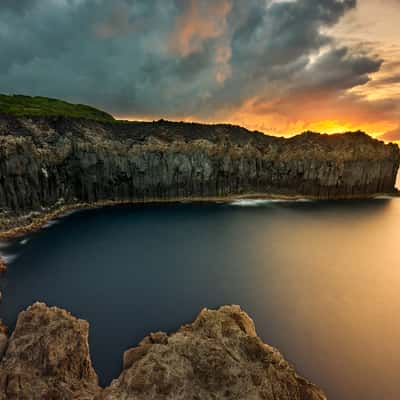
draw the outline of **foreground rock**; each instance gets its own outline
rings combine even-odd
[[[15,330],[9,340],[6,352],[0,364],[0,399],[37,400],[54,399],[93,399],[100,389],[97,384],[97,376],[92,367],[88,347],[88,323],[71,316],[68,312],[54,307],[49,309],[44,303],[36,303],[25,311],[20,313]]]
[[[277,350],[263,343],[257,335],[253,322],[238,306],[225,306],[216,311],[204,309],[193,324],[182,327],[178,332],[170,336],[160,332],[146,337],[138,347],[128,350],[124,355],[124,370],[119,378],[112,382],[111,386],[104,391],[102,399],[107,400],[128,399],[137,400],[160,399],[180,400],[193,399],[211,399],[316,400],[326,399],[322,392],[297,374]]]
[[[266,195],[271,194],[339,198],[366,197],[378,193],[393,193],[399,161],[399,150],[396,144],[387,145],[360,132],[337,135],[322,135],[308,132],[289,139],[270,136],[229,125],[209,125],[167,122],[106,122],[60,117],[19,117],[0,114],[0,222],[10,227],[18,216],[62,204],[92,203],[107,201],[196,199],[245,195]]]
[[[176,333],[169,336],[161,332],[150,334],[136,347],[125,352],[123,361],[124,369],[119,378],[113,381],[109,388],[102,390],[97,386],[97,377],[91,365],[87,341],[88,323],[75,318],[65,311],[54,307],[49,309],[44,303],[36,303],[18,316],[17,326],[9,341],[6,352],[0,364],[0,399],[39,399],[144,400],[235,399],[250,400],[324,400],[325,396],[319,389],[298,375],[277,350],[263,343],[257,336],[253,322],[238,306],[225,306],[216,311],[204,309],[193,324],[184,326]]]

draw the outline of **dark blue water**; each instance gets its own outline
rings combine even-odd
[[[79,317],[89,320],[91,355],[103,385],[120,373],[123,351],[136,344],[151,331],[174,331],[184,323],[192,321],[202,307],[214,308],[223,304],[238,303],[254,318],[259,335],[267,342],[279,348],[301,373],[323,388],[332,400],[398,400],[400,396],[398,380],[400,369],[400,198],[347,202],[241,202],[233,204],[187,204],[119,207],[77,212],[61,219],[46,229],[13,242],[1,251],[16,255],[0,285],[5,298],[0,307],[0,314],[10,326],[15,323],[17,313],[36,300],[66,308]]]

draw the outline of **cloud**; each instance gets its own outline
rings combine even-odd
[[[22,14],[28,12],[32,7],[36,6],[37,0],[2,0],[0,4],[0,12],[13,12],[18,14]]]
[[[387,141],[400,141],[400,126],[395,129],[387,132],[381,136],[380,135],[380,139]]]
[[[2,1],[0,8],[0,87],[3,92],[51,96],[92,104],[122,116],[186,118],[209,120],[228,120],[245,108],[249,114],[282,117],[284,113],[291,113],[297,119],[303,118],[299,109],[299,100],[307,104],[331,104],[338,110],[341,101],[347,104],[354,100],[356,104],[353,108],[361,107],[362,99],[348,94],[349,90],[367,83],[370,75],[380,69],[383,60],[349,46],[343,46],[325,31],[336,24],[345,14],[356,7],[356,0],[308,0],[286,1],[260,0],[113,0],[43,0],[41,1]]]
[[[182,1],[177,2],[182,12],[175,18],[174,29],[169,38],[169,45],[171,50],[182,56],[186,56],[192,53],[197,52],[202,50],[205,41],[218,38],[224,34],[226,30],[226,17],[231,9],[231,3],[226,0],[221,0],[217,2],[210,0],[206,0],[200,1],[196,0]]]

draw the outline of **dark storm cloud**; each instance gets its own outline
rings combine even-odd
[[[0,3],[0,11],[9,11],[19,13],[23,13],[28,12],[31,8],[35,6],[37,2],[37,0],[2,0]]]
[[[323,33],[324,29],[333,25],[349,10],[355,7],[356,0],[301,0],[295,1],[243,0],[78,0],[2,1],[0,7],[0,91],[57,97],[93,104],[121,115],[187,116],[203,118],[234,109],[249,97],[280,96],[284,93],[300,89],[338,91],[368,82],[368,74],[379,69],[381,62],[367,55],[358,55],[351,49],[338,47],[330,36]],[[318,58],[317,53],[323,49],[324,53]]]
[[[355,86],[362,85],[369,81],[368,74],[379,71],[383,61],[379,59],[373,58],[363,55],[352,55],[348,48],[343,47],[333,49],[322,55],[311,65],[305,70],[303,78],[304,86],[310,85],[322,90],[338,90],[351,88]]]

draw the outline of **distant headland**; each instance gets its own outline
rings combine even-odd
[[[363,198],[395,192],[395,183],[400,157],[398,145],[382,143],[362,132],[329,135],[308,132],[289,138],[271,136],[237,126],[222,124],[211,125],[160,120],[152,122],[131,122],[115,120],[110,114],[85,105],[75,105],[60,100],[37,97],[0,95],[0,229],[3,233],[14,228],[30,229],[39,226],[48,218],[74,208],[132,202],[191,200],[195,201],[220,200],[242,197],[304,197],[322,199],[338,199]]]

